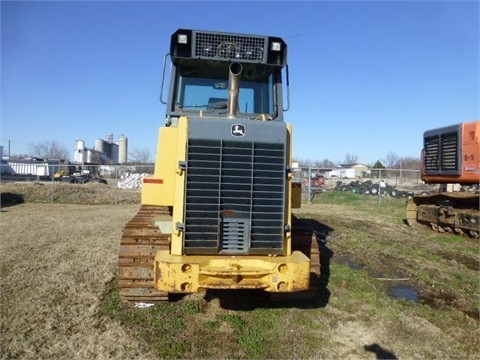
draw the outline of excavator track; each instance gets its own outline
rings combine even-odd
[[[412,227],[417,228],[427,224],[432,230],[439,232],[449,232],[460,235],[466,235],[470,237],[479,238],[480,224],[479,197],[479,193],[459,192],[452,192],[450,193],[440,193],[429,195],[421,195],[415,196],[407,202],[406,215],[408,224]]]
[[[170,239],[170,234],[163,234],[155,223],[157,220],[165,220],[172,219],[168,207],[143,205],[133,219],[128,222],[124,228],[120,246],[118,264],[118,272],[117,276],[120,296],[122,301],[132,303],[156,303],[167,302],[169,298],[168,293],[158,291],[154,289],[153,268],[153,263],[155,255],[158,250],[169,249]]]

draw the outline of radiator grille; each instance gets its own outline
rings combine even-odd
[[[438,136],[433,136],[435,137],[425,138],[424,145],[425,152],[424,159],[425,169],[429,171],[435,171],[440,169],[440,140]]]
[[[270,143],[206,140],[189,139],[188,147],[186,185],[184,246],[186,254],[281,254],[283,250],[284,226],[285,151],[284,144]]]
[[[453,172],[459,171],[459,160],[458,153],[459,149],[458,138],[458,132],[450,132],[428,137],[425,137],[424,144],[425,153],[424,160],[425,170],[432,173]]]
[[[265,37],[258,37],[252,36],[214,33],[204,32],[196,32],[195,35],[194,57],[211,58],[220,58],[228,60],[230,59],[254,61],[263,61],[264,59]]]
[[[235,218],[225,218],[222,220],[221,235],[221,248],[223,252],[230,253],[247,253],[249,248],[249,228],[247,219]]]

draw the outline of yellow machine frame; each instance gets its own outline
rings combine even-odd
[[[153,178],[144,178],[142,193],[142,205],[173,206],[173,217],[170,224],[164,224],[160,228],[171,233],[170,250],[162,250],[157,252],[154,263],[154,281],[156,289],[173,293],[189,293],[209,288],[238,289],[263,289],[270,292],[289,292],[309,289],[310,259],[299,251],[291,252],[292,231],[285,232],[285,253],[279,256],[184,255],[181,230],[175,228],[175,224],[183,222],[185,171],[178,165],[186,160],[186,148],[188,132],[188,117],[180,117],[177,126],[162,127],[159,132],[159,142],[157,148],[157,159]],[[291,206],[299,207],[301,200],[301,188],[296,184],[292,185],[292,177],[289,175],[286,196],[285,222],[291,230]],[[291,164],[291,146],[292,128],[287,124],[287,137],[288,157],[287,161]]]

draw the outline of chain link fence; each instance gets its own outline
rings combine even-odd
[[[415,189],[423,184],[419,170],[403,169],[369,169],[361,171],[357,171],[353,169],[335,169],[335,171],[328,169],[308,167],[293,168],[294,181],[302,183],[302,191],[307,202],[311,201],[315,195],[321,192],[333,190],[343,190],[348,189],[354,192],[373,192],[378,193],[378,189],[384,188],[395,189],[394,194],[403,195],[404,192],[411,192]]]
[[[153,174],[154,168],[154,164],[128,165],[75,165],[56,163],[32,161],[26,161],[22,162],[12,162],[0,164],[0,179],[3,181],[44,181],[55,180],[67,182],[71,182],[76,178],[81,183],[102,179],[106,180],[108,184],[115,185],[124,181],[134,174],[145,175],[149,175]]]
[[[24,181],[50,183],[52,187],[59,182],[85,184],[85,183],[102,182],[111,187],[121,190],[136,190],[140,191],[143,177],[154,173],[154,164],[124,165],[71,165],[50,163],[38,161],[22,162],[13,162],[0,164],[1,173],[0,178],[2,182]],[[309,167],[293,168],[294,181],[301,183],[305,201],[311,201],[315,195],[321,192],[337,189],[353,184],[359,189],[368,187],[380,189],[380,184],[402,191],[410,191],[422,184],[419,170],[399,169],[369,169],[361,171],[356,171],[352,169],[328,169]]]
[[[0,164],[0,182],[5,185],[2,189],[2,202],[22,202],[19,198],[34,198],[33,201],[50,202],[94,203],[112,203],[116,204],[139,202],[143,177],[153,174],[154,164],[128,165],[71,165],[38,161],[23,161],[21,162],[12,162]],[[24,183],[28,186],[22,187],[22,195],[11,193],[12,183]],[[99,183],[107,187],[103,190],[91,188],[83,191],[82,186]],[[61,186],[64,184],[76,184],[72,186]]]

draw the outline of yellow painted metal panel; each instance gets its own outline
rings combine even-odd
[[[285,191],[285,202],[286,206],[285,213],[285,218],[284,222],[287,224],[289,229],[293,228],[292,227],[292,215],[292,197],[291,199],[292,179],[293,175],[291,172],[288,176]],[[286,152],[287,150],[286,159],[287,164],[291,169],[292,165],[292,142],[293,130],[291,124],[286,124],[287,133],[286,146]],[[286,240],[285,249],[285,255],[291,255],[291,240],[292,238],[290,230],[285,233],[285,242]]]
[[[176,223],[184,223],[184,203],[185,195],[184,191],[185,185],[185,178],[186,176],[185,171],[179,168],[178,163],[186,161],[186,147],[188,139],[188,117],[180,117],[177,126],[178,132],[177,136],[176,157],[175,161],[176,165],[174,186],[175,190],[174,192],[173,213],[173,229],[171,241],[171,254],[176,255],[182,255],[183,244],[182,233],[176,229]]]
[[[188,118],[181,116],[176,127],[164,127],[159,130],[159,141],[157,147],[157,156],[155,164],[154,176],[144,179],[142,190],[142,204],[148,205],[173,206],[172,237],[171,250],[173,254],[182,255],[182,234],[176,229],[175,224],[183,222],[184,195],[184,189],[185,173],[180,168],[178,163],[186,161],[186,148],[188,133]]]
[[[301,208],[302,194],[302,184],[297,182],[292,182],[291,187],[291,204],[292,208]]]
[[[162,127],[159,131],[157,149],[157,155],[155,163],[154,176],[144,179],[142,186],[142,204],[148,205],[173,206],[175,189],[175,171],[177,167],[176,152],[178,141],[178,129],[174,127]]]
[[[155,258],[154,267],[154,281],[156,289],[172,293],[190,293],[209,288],[216,289],[262,289],[269,292],[293,292],[307,290],[309,286],[310,272],[310,259],[300,252],[296,251],[289,256],[268,257],[254,256],[188,256],[172,255],[167,251],[159,251]]]

